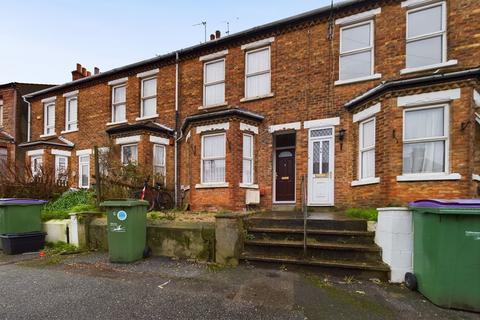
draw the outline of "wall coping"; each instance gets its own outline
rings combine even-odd
[[[377,208],[377,211],[381,212],[386,211],[410,211],[410,209],[406,207],[385,207],[381,208]]]

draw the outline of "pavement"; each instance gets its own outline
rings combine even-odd
[[[34,254],[7,256],[0,253],[0,319],[222,319],[410,319],[480,319],[480,314],[438,308],[416,292],[412,292],[402,286],[380,282],[376,279],[360,280],[348,277],[343,278],[291,270],[283,266],[258,267],[244,264],[236,268],[224,269],[214,265],[156,257],[129,264],[111,264],[106,253],[90,253],[41,257]]]

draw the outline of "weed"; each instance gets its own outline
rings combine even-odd
[[[369,221],[377,221],[378,215],[378,211],[374,208],[350,208],[346,210],[346,212],[347,216],[357,218],[365,219]]]

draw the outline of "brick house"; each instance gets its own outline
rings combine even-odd
[[[16,169],[22,170],[25,159],[21,148],[18,148],[18,144],[27,140],[27,135],[28,109],[27,104],[22,98],[23,95],[51,87],[53,85],[12,82],[0,85],[0,168],[5,170],[5,166],[12,170],[15,170],[15,164],[19,164]]]
[[[25,95],[31,106],[31,134],[27,143],[22,144],[28,155],[26,162],[30,165],[39,161],[53,170],[61,163],[68,165],[72,173],[69,182],[74,187],[90,187],[92,173],[92,146],[105,147],[109,139],[123,163],[134,162],[165,172],[167,186],[175,191],[179,202],[188,203],[193,210],[205,208],[245,209],[247,198],[267,209],[279,207],[296,208],[302,203],[302,185],[306,185],[308,206],[380,206],[405,203],[420,198],[470,198],[479,196],[480,170],[480,44],[477,40],[480,36],[478,1],[471,0],[440,1],[418,0],[354,0],[315,10],[224,37],[215,36],[208,42],[112,70],[91,75],[79,66],[73,73],[73,82]]]

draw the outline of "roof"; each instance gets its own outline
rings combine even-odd
[[[256,121],[263,121],[265,116],[237,107],[233,108],[225,109],[211,112],[192,115],[186,117],[183,124],[181,128],[182,131],[185,130],[190,123],[199,121],[216,119],[231,116],[238,116],[243,118],[250,119]]]
[[[460,71],[416,77],[410,78],[387,81],[382,83],[359,96],[351,100],[344,105],[345,108],[350,109],[368,101],[373,98],[381,95],[386,92],[401,89],[422,85],[429,85],[451,81],[465,79],[480,78],[480,67]]]
[[[0,129],[0,140],[13,141],[14,141],[14,137],[5,131]]]
[[[237,40],[243,37],[265,32],[294,23],[298,23],[318,16],[329,12],[333,9],[335,11],[355,4],[359,4],[365,2],[370,2],[375,3],[375,0],[346,0],[332,5],[334,6],[326,6],[313,10],[255,27],[236,33],[222,37],[221,38],[185,48],[134,63],[83,78],[53,87],[25,95],[26,99],[63,89],[108,77],[120,72],[129,70],[171,59],[181,58],[181,56],[195,51],[208,49]]]
[[[19,147],[26,147],[45,146],[54,146],[59,147],[72,148],[74,147],[74,143],[68,140],[61,136],[58,137],[54,136],[53,137],[43,138],[38,140],[26,142],[19,144]]]
[[[21,86],[44,87],[53,87],[57,85],[53,84],[49,84],[37,83],[32,83],[14,82],[10,82],[8,83],[0,84],[0,89],[7,88],[13,88]]]
[[[123,133],[140,130],[143,130],[151,132],[166,133],[170,135],[174,133],[173,129],[161,124],[157,123],[153,121],[148,121],[146,122],[140,122],[131,124],[125,123],[127,124],[122,124],[108,128],[106,131],[109,134],[114,134]]]

